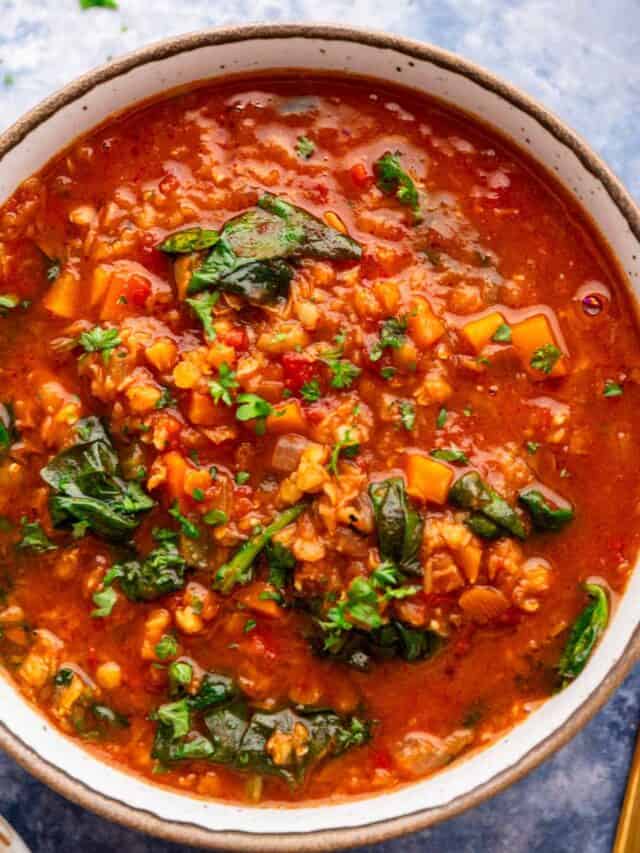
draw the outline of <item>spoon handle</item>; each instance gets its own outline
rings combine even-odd
[[[620,816],[615,840],[612,853],[640,853],[640,736],[638,736],[634,754],[627,782],[625,796]]]

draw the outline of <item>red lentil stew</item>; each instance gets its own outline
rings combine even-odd
[[[628,578],[640,541],[635,454],[640,442],[638,333],[621,276],[584,216],[528,158],[467,117],[412,93],[360,80],[292,76],[232,80],[183,92],[116,118],[76,143],[18,189],[0,212],[0,434],[1,660],[20,690],[62,730],[101,757],[180,790],[237,802],[309,801],[384,790],[430,774],[465,752],[493,741],[582,671]]]

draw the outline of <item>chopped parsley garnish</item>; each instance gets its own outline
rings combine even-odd
[[[65,687],[69,685],[73,679],[74,673],[72,669],[67,667],[62,667],[64,668],[59,669],[54,678],[54,685],[59,686]]]
[[[321,392],[319,382],[317,378],[315,378],[304,383],[301,387],[300,392],[303,399],[307,402],[315,402],[321,398]]]
[[[338,459],[342,455],[348,458],[352,458],[359,454],[360,445],[352,436],[352,430],[348,428],[343,437],[335,445],[332,451],[330,459],[327,464],[327,468],[329,472],[337,476],[338,472]]]
[[[540,446],[540,442],[531,441],[527,441],[525,444],[526,450],[527,448],[528,453],[532,455],[536,453]]]
[[[169,514],[179,522],[182,532],[187,538],[194,539],[199,539],[200,532],[196,524],[195,524],[180,512],[179,506],[177,500],[169,510]]]
[[[9,311],[19,307],[26,308],[30,306],[30,301],[26,300],[20,301],[16,296],[9,294],[0,294],[0,316],[5,316]]]
[[[228,521],[227,513],[219,509],[212,509],[203,516],[203,520],[207,525],[214,526],[218,526],[224,524]]]
[[[415,405],[410,401],[403,400],[399,402],[400,418],[403,427],[408,431],[414,430],[416,415]]]
[[[396,372],[396,368],[392,366],[386,366],[381,369],[380,373],[381,377],[385,380],[390,380],[394,376]]]
[[[623,387],[619,384],[612,380],[606,380],[604,385],[603,396],[609,398],[614,397],[618,397],[623,395]]]
[[[155,646],[155,655],[161,660],[165,660],[171,657],[175,657],[178,650],[177,642],[174,636],[170,635],[163,635],[159,642]]]
[[[391,317],[384,321],[381,327],[378,341],[375,342],[369,353],[370,360],[374,362],[380,360],[386,348],[398,350],[405,341],[407,326],[407,317]]]
[[[414,219],[416,223],[422,220],[422,216],[420,212],[420,200],[418,191],[412,179],[402,167],[399,159],[400,151],[393,154],[387,151],[374,165],[374,171],[378,188],[386,195],[393,195],[401,204],[411,208],[414,214]]]
[[[561,351],[554,344],[545,344],[534,351],[530,361],[530,364],[533,369],[538,370],[545,374],[549,375],[562,355]]]
[[[225,361],[220,366],[218,372],[218,378],[214,379],[209,382],[209,390],[213,399],[216,404],[223,402],[226,406],[231,406],[233,402],[232,391],[239,387],[235,373]]]
[[[251,393],[244,393],[237,396],[238,407],[235,414],[236,418],[242,422],[252,420],[256,420],[255,430],[258,435],[264,434],[266,427],[266,418],[273,413],[273,408],[269,402],[258,395]]]
[[[105,365],[109,362],[112,352],[117,346],[121,345],[121,340],[119,336],[119,330],[116,328],[105,328],[97,326],[92,329],[81,334],[78,339],[78,343],[83,347],[86,353],[101,352]]]
[[[205,498],[205,494],[203,490],[197,487],[193,489],[192,494],[192,498],[198,502],[202,502]]]
[[[454,446],[449,448],[436,448],[430,452],[430,456],[436,459],[454,464],[469,465],[469,460],[465,453],[460,449]]]
[[[256,621],[253,619],[248,619],[245,624],[243,628],[243,632],[248,633],[255,629],[257,625]]]
[[[238,471],[235,476],[235,481],[237,485],[244,485],[249,481],[250,477],[250,473],[246,471]]]
[[[441,429],[445,426],[448,416],[448,412],[446,408],[442,407],[439,412],[436,421],[436,428]]]
[[[174,397],[173,397],[169,388],[163,387],[162,391],[160,396],[155,404],[155,409],[162,409],[172,407],[176,405],[176,401]]]
[[[511,328],[507,323],[502,323],[496,330],[492,337],[492,341],[500,343],[507,343],[511,342],[512,338],[512,333]]]
[[[315,151],[315,143],[305,136],[300,136],[297,138],[296,153],[303,159],[309,159]]]
[[[332,374],[330,382],[331,387],[340,390],[345,389],[350,387],[355,379],[361,374],[361,369],[348,360],[343,357],[343,350],[346,337],[345,333],[340,333],[335,336],[336,349],[325,352],[320,356],[321,360],[326,364]]]
[[[219,291],[209,292],[205,291],[194,297],[185,299],[186,303],[190,306],[195,314],[202,324],[204,331],[205,338],[212,342],[216,337],[216,332],[213,325],[212,310],[219,300],[220,295]]]
[[[96,605],[96,609],[92,610],[91,616],[95,618],[103,618],[110,615],[118,599],[117,591],[110,585],[101,590],[95,592],[92,597],[92,601]]]
[[[193,669],[191,665],[184,661],[174,661],[169,666],[168,673],[171,684],[185,686],[190,684],[193,674]]]

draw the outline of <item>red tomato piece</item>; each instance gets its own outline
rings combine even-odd
[[[285,385],[291,392],[298,393],[303,385],[312,379],[316,371],[316,361],[302,354],[293,352],[289,353],[285,353],[282,358],[283,376]]]

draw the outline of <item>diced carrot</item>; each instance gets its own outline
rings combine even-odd
[[[430,348],[445,332],[445,325],[434,313],[428,301],[422,297],[417,297],[414,301],[411,309],[409,313],[408,324],[408,328],[411,336],[417,345],[422,349]]]
[[[275,407],[272,414],[267,417],[266,425],[267,429],[270,433],[280,434],[291,433],[306,433],[307,429],[307,421],[305,416],[302,411],[298,400],[290,400]]]
[[[350,170],[351,179],[358,187],[365,187],[372,181],[372,177],[364,164],[360,162],[353,165]]]
[[[171,339],[163,338],[154,343],[146,349],[145,356],[152,366],[162,373],[172,370],[176,363],[177,359],[177,346]]]
[[[188,496],[193,496],[195,490],[206,490],[211,484],[211,476],[208,470],[202,469],[198,469],[187,466],[184,477],[184,493]]]
[[[464,613],[475,622],[482,624],[492,621],[507,610],[509,603],[504,594],[496,588],[487,586],[476,586],[463,592],[460,597],[459,604]]]
[[[117,274],[112,274],[109,278],[109,282],[101,309],[100,314],[100,319],[104,321],[117,321],[126,316],[127,310],[127,280]]]
[[[548,374],[531,366],[531,361],[535,353],[543,347],[552,346],[559,348],[548,318],[543,313],[528,318],[512,326],[512,342],[518,351],[524,367],[534,379],[542,380],[551,377],[558,377],[566,375],[568,371],[567,356],[563,352]]]
[[[249,586],[243,593],[240,599],[249,609],[272,618],[282,618],[284,612],[278,603],[267,595],[275,593],[274,587],[267,583],[256,581]],[[260,598],[265,592],[268,598]]]
[[[327,211],[324,215],[324,219],[327,225],[332,228],[344,234],[348,233],[347,232],[347,228],[342,221],[339,216],[332,211]]]
[[[445,464],[418,453],[407,453],[406,471],[407,475],[407,490],[410,495],[420,500],[441,504],[446,502],[453,475],[452,470]]]
[[[78,281],[70,272],[64,272],[58,277],[44,297],[43,302],[46,308],[54,314],[65,319],[70,319],[75,317],[77,313],[77,302],[79,294]]]
[[[387,314],[392,315],[396,313],[399,305],[400,295],[398,285],[393,280],[382,280],[374,283],[373,288],[374,293],[379,303]]]
[[[224,405],[216,405],[209,394],[194,391],[191,392],[188,411],[188,417],[192,424],[200,426],[216,426],[226,421],[227,416]]]
[[[143,414],[152,411],[156,406],[162,394],[161,390],[158,386],[148,383],[137,383],[130,386],[126,391],[126,395],[131,411],[137,414]]]
[[[504,322],[503,316],[498,312],[493,312],[478,319],[465,324],[461,331],[477,354],[491,341],[491,339],[496,331]]]
[[[109,270],[103,266],[97,266],[93,272],[92,281],[90,291],[89,303],[90,307],[95,307],[101,304],[106,294],[111,274]]]
[[[163,461],[167,471],[167,483],[170,497],[174,499],[182,497],[184,493],[184,485],[187,463],[184,457],[176,451],[170,451],[164,455]]]

